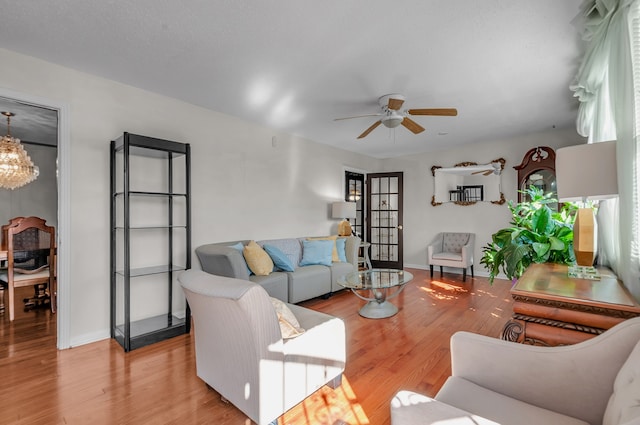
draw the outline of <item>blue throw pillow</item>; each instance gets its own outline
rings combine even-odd
[[[336,246],[338,254],[339,260],[341,262],[347,262],[346,253],[346,239],[344,238],[337,238],[336,241]]]
[[[299,266],[314,265],[319,265],[332,266],[332,255],[335,242],[332,240],[303,240],[303,256]]]
[[[293,272],[295,270],[294,266],[288,256],[281,250],[273,245],[265,244],[263,248],[271,258],[275,266],[279,269],[285,271]]]
[[[251,276],[253,273],[249,267],[246,263],[246,260],[244,260],[244,256],[243,251],[244,245],[241,243],[243,242],[239,242],[234,245],[228,247],[233,248],[240,252],[240,253],[242,256],[243,261],[245,261],[245,264],[247,268],[248,275]]]

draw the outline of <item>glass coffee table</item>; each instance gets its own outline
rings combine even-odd
[[[405,285],[413,279],[413,275],[407,271],[392,269],[370,269],[353,272],[339,278],[337,282],[340,285],[351,290],[356,296],[368,302],[360,309],[359,314],[364,317],[374,319],[391,317],[398,312],[398,308],[387,300],[397,296],[403,289]]]

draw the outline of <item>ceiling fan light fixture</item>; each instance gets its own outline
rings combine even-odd
[[[382,118],[381,121],[384,126],[388,128],[395,128],[399,126],[402,122],[404,118],[404,117],[397,115],[390,115]]]

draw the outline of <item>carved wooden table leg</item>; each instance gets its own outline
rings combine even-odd
[[[520,320],[510,319],[504,326],[500,336],[500,339],[508,341],[522,343],[524,340],[525,329],[526,323]]]

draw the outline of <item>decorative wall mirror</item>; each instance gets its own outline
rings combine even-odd
[[[544,193],[552,192],[557,198],[556,191],[555,156],[555,152],[551,147],[541,146],[529,150],[524,156],[521,164],[512,167],[518,171],[518,202],[528,201],[527,194],[521,192],[533,185],[543,190]]]
[[[433,166],[431,170],[434,177],[434,192],[431,203],[434,207],[445,203],[453,203],[459,205],[472,205],[478,202],[490,202],[494,204],[502,204],[506,201],[501,189],[501,175],[504,168],[505,159],[499,158],[487,164],[478,164],[474,162],[463,162],[449,168],[445,168],[438,166]]]

